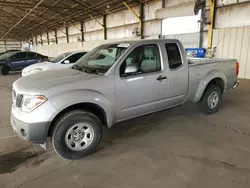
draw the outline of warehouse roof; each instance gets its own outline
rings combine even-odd
[[[29,38],[33,35],[37,35],[47,31],[71,25],[76,22],[85,20],[90,19],[90,15],[94,17],[98,17],[107,14],[115,12],[126,8],[124,5],[122,0],[0,0],[0,39],[5,38],[3,37],[9,38],[22,39]],[[125,2],[130,6],[136,6],[145,1],[146,0],[129,0]]]

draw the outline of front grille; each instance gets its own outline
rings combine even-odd
[[[14,102],[16,99],[16,91],[14,89],[12,92],[12,101]]]
[[[16,108],[21,108],[22,107],[23,99],[23,95],[21,94],[17,94],[15,90],[13,90],[12,93],[13,107]]]
[[[18,94],[16,98],[16,106],[17,108],[21,108],[22,106],[23,99],[23,95],[22,94]]]

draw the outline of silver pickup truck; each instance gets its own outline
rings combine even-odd
[[[51,136],[54,149],[61,157],[68,159],[77,159],[92,153],[98,146],[102,138],[103,128],[111,128],[115,123],[154,112],[181,105],[186,102],[196,102],[201,111],[208,114],[217,112],[224,92],[229,89],[234,88],[238,85],[237,76],[240,67],[235,59],[187,59],[183,46],[178,40],[141,40],[137,41],[116,42],[99,46],[88,53],[69,69],[46,71],[21,78],[13,84],[13,103],[11,117],[11,124],[16,133],[22,138],[45,146],[47,138]]]

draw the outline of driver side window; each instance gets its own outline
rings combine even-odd
[[[11,59],[14,60],[24,60],[26,57],[26,53],[25,52],[21,52],[19,53],[18,53],[12,56]]]
[[[130,53],[126,59],[122,64],[120,68],[120,76],[123,77],[129,76],[131,75],[148,73],[160,71],[161,69],[161,63],[160,58],[159,47],[155,44],[151,44],[147,45],[144,45],[137,47]]]

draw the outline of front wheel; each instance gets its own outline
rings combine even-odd
[[[203,112],[207,114],[212,114],[218,111],[221,102],[222,94],[220,87],[216,85],[210,85],[205,91],[201,99],[198,103],[197,106],[198,104],[199,109]]]
[[[57,154],[66,159],[72,160],[79,159],[92,153],[93,153],[98,146],[102,138],[102,126],[100,120],[93,114],[89,112],[80,110],[74,110],[65,114],[59,118],[55,125],[52,137],[52,143],[55,150]]]

